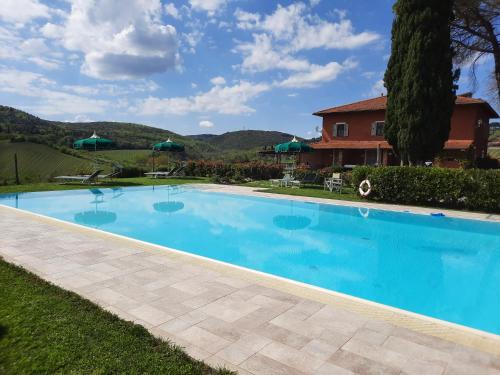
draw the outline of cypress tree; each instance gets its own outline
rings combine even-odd
[[[392,45],[391,55],[384,78],[387,89],[388,100],[384,133],[387,140],[393,147],[403,164],[418,164],[427,160],[432,160],[443,148],[449,136],[451,117],[454,107],[456,86],[454,81],[458,78],[458,71],[454,73],[452,64],[453,50],[451,46],[450,25],[453,15],[452,8],[454,0],[398,0],[394,6],[395,17],[392,28]]]

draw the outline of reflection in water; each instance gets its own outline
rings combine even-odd
[[[183,209],[184,207],[184,203],[179,201],[166,201],[162,202],[157,202],[153,204],[153,208],[157,211],[160,212],[171,213],[179,211]]]
[[[106,211],[101,211],[97,210],[91,211],[87,211],[75,214],[74,217],[75,222],[85,225],[97,228],[103,225],[112,223],[117,220],[117,216],[114,212]]]
[[[361,216],[366,219],[368,218],[370,213],[370,209],[368,208],[366,208],[358,207],[358,211]]]
[[[104,203],[104,194],[101,190],[97,189],[89,189],[94,196],[94,200],[89,203],[95,204],[95,209],[74,214],[74,221],[80,224],[97,228],[107,224],[114,223],[117,219],[116,213],[110,211],[100,210],[98,208],[98,204]]]
[[[274,225],[282,229],[290,230],[294,231],[295,230],[305,229],[307,227],[311,224],[311,219],[305,216],[297,215],[278,215],[273,218]]]

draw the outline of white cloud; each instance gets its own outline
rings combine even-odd
[[[370,96],[375,96],[386,95],[387,91],[384,85],[384,83],[383,79],[379,79],[381,80],[376,81],[371,88],[370,92]]]
[[[30,106],[30,109],[41,115],[74,114],[103,113],[108,102],[103,100],[84,97],[72,94],[55,89],[56,83],[37,73],[4,68],[0,68],[0,91],[31,98],[35,101],[34,105]]]
[[[218,76],[213,78],[209,81],[214,85],[225,85],[226,81],[222,76]]]
[[[139,102],[137,108],[138,112],[145,115],[170,114],[180,115],[189,113],[200,112],[214,112],[224,114],[242,114],[256,111],[248,105],[248,102],[264,92],[270,90],[271,86],[263,83],[253,84],[246,81],[241,81],[232,86],[215,86],[208,91],[194,96],[165,98],[150,97]]]
[[[322,0],[310,0],[310,4],[312,8],[313,7],[317,6],[320,2]]]
[[[179,11],[176,7],[174,3],[169,3],[164,6],[165,12],[167,14],[176,19],[181,19],[181,15]]]
[[[322,83],[329,82],[337,78],[339,74],[347,70],[356,67],[357,63],[351,60],[347,60],[341,64],[336,62],[332,62],[323,66],[312,64],[306,72],[301,72],[293,74],[286,79],[276,84],[281,87],[294,88],[305,88],[317,86]]]
[[[178,53],[178,38],[175,28],[170,25],[165,25],[161,22],[162,6],[160,0],[76,0],[72,2],[71,11],[64,24],[60,27],[47,24],[41,30],[44,35],[59,39],[64,47],[69,50],[82,52],[84,56],[84,62],[81,69],[83,73],[92,77],[108,80],[133,79],[148,76],[155,73],[160,73],[177,66],[180,61]]]
[[[50,18],[51,16],[50,8],[36,0],[2,0],[2,3],[0,7],[0,19],[6,22],[18,24],[24,24],[38,18]]]
[[[10,31],[6,29],[0,28],[0,41],[2,44],[2,48],[0,48],[0,59],[19,61],[29,61],[45,69],[53,70],[58,68],[63,64],[59,59],[59,54],[51,50],[47,45],[45,39],[41,38],[23,38],[15,31]]]
[[[312,16],[304,13],[307,9],[305,3],[294,3],[286,7],[278,5],[274,13],[263,16],[238,10],[234,13],[237,20],[237,26],[242,29],[258,30],[263,31],[271,35],[275,40],[284,43],[281,47],[287,52],[294,52],[316,48],[335,49],[351,49],[358,48],[377,40],[380,36],[375,33],[366,31],[359,33],[355,33],[354,28],[351,21],[343,17],[337,22],[331,22],[324,20],[317,16]]]
[[[189,2],[191,6],[191,8],[197,11],[202,11],[207,12],[208,16],[213,16],[218,11],[226,5],[227,1],[228,0],[189,0]]]
[[[235,49],[236,51],[240,51],[244,57],[241,67],[243,71],[252,72],[260,72],[275,69],[295,70],[294,71],[309,69],[308,68],[310,64],[307,60],[295,58],[289,55],[281,53],[279,49],[273,47],[271,35],[263,34],[254,34],[254,43],[247,43],[239,44]]]
[[[208,120],[204,120],[199,122],[199,126],[203,128],[212,128],[214,125],[214,123]]]

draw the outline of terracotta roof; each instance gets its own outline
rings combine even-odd
[[[319,142],[310,145],[315,149],[376,149],[378,146],[382,149],[390,149],[392,148],[387,141],[351,141],[335,140],[337,141],[325,142]],[[467,149],[472,145],[473,141],[471,140],[450,140],[445,143],[444,149]]]
[[[317,112],[313,113],[313,115],[321,116],[332,113],[354,112],[365,111],[370,111],[385,110],[387,103],[387,96],[381,96],[375,98],[364,100],[357,102],[321,110]],[[499,116],[493,108],[485,101],[481,99],[473,98],[462,96],[457,96],[456,103],[458,105],[469,105],[474,104],[485,105],[490,113],[492,118],[498,118]]]

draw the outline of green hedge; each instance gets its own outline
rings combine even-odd
[[[352,175],[353,186],[357,187],[363,179],[367,179],[371,182],[372,192],[367,198],[385,202],[454,208],[495,212],[500,212],[500,171],[496,170],[428,168],[422,167],[375,167],[362,166],[354,168]]]
[[[279,165],[260,162],[236,163],[229,163],[209,161],[205,161],[190,161],[186,163],[185,174],[189,176],[212,177],[216,182],[223,183],[233,183],[248,180],[264,180],[274,178],[282,177],[283,174],[282,169]]]

